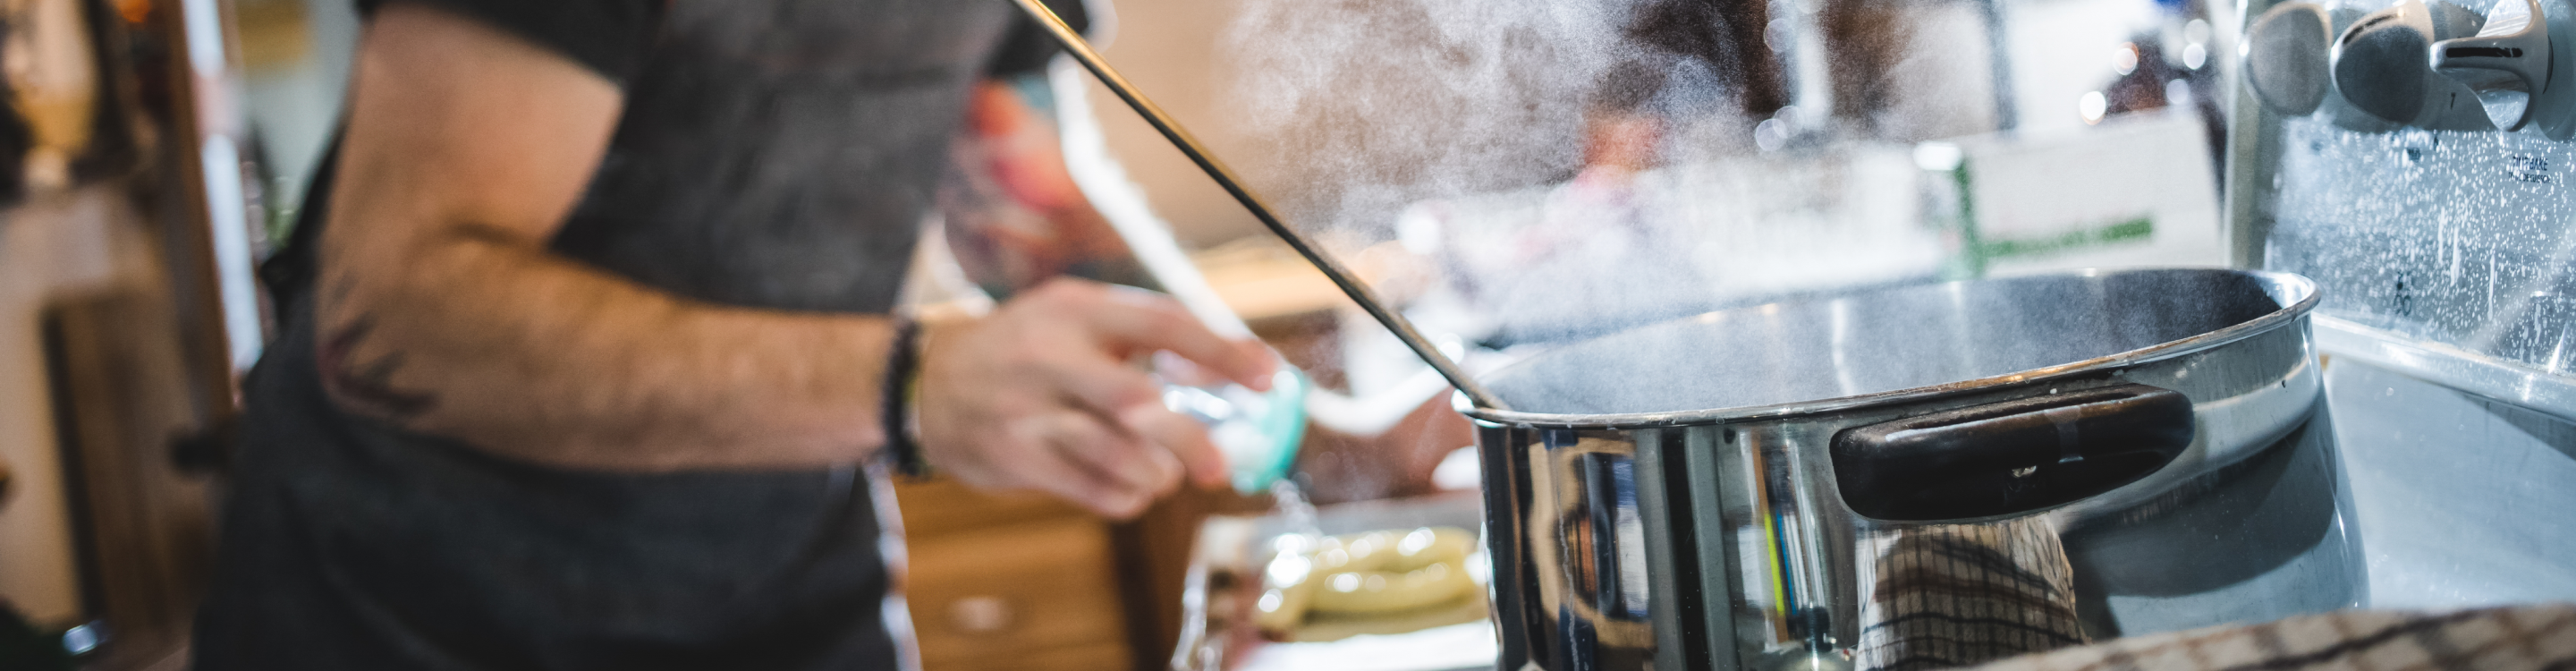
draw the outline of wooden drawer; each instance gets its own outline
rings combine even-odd
[[[1122,670],[1133,664],[1126,645],[1125,614],[1117,590],[1107,525],[1095,519],[1077,517],[989,527],[909,539],[910,558],[906,594],[926,670],[937,671],[989,668]]]
[[[1091,519],[1083,510],[1049,496],[1030,492],[996,493],[979,492],[949,480],[939,479],[923,482],[899,482],[896,487],[897,502],[908,538],[917,539],[988,528],[996,525],[1035,522],[1039,520],[1060,518]]]
[[[1128,671],[1135,668],[1126,645],[1114,643],[1095,644],[1052,648],[1019,655],[967,657],[924,662],[925,671]]]

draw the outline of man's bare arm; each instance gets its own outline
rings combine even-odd
[[[554,256],[545,249],[600,161],[624,101],[616,85],[566,58],[471,20],[409,4],[391,2],[371,22],[357,58],[352,107],[321,255],[318,361],[328,389],[342,405],[416,430],[453,436],[498,453],[554,464],[628,470],[791,467],[854,461],[883,441],[875,413],[891,329],[884,319],[737,309],[683,300]]]
[[[318,364],[336,402],[416,430],[453,436],[495,453],[565,466],[619,470],[806,467],[855,461],[883,443],[880,394],[892,331],[887,319],[732,308],[683,300],[554,256],[545,249],[599,162],[623,102],[617,87],[564,58],[468,20],[395,2],[379,11],[360,47],[351,113],[321,257]],[[1205,329],[1167,297],[1079,281],[1053,281],[1016,296],[988,318],[927,325],[917,408],[926,457],[973,485],[1044,490],[1107,515],[1132,515],[1186,473],[1202,482],[1222,481],[1225,466],[1200,426],[1160,406],[1157,384],[1123,363],[1144,352],[1171,351],[1256,388],[1265,386],[1273,362],[1257,344],[1229,342]]]

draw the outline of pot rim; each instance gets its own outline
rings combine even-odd
[[[1913,287],[1966,285],[1970,283],[2058,277],[2098,278],[2129,274],[2182,271],[2222,272],[2250,276],[2261,282],[2268,294],[2297,296],[2289,305],[2249,320],[2187,338],[2080,361],[1976,379],[1858,395],[1768,405],[1700,410],[1638,413],[1573,414],[1512,411],[1472,406],[1463,394],[1453,393],[1453,406],[1464,415],[1485,424],[1553,428],[1593,428],[1616,429],[1716,424],[1749,420],[1785,418],[1907,402],[2094,373],[2193,354],[2229,344],[2303,320],[2318,305],[2321,293],[2313,280],[2297,274],[2276,271],[2201,267],[2159,267],[2111,270],[2089,269],[2008,277],[1954,281]],[[1681,319],[1701,319],[1710,314],[1785,305],[1793,302],[1777,302],[1710,312]],[[1793,301],[1804,304],[1834,298]]]

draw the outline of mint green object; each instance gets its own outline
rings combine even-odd
[[[1273,377],[1270,391],[1262,393],[1231,383],[1199,387],[1166,385],[1163,398],[1165,406],[1207,424],[1213,441],[1228,460],[1232,486],[1247,495],[1267,492],[1271,484],[1285,477],[1298,452],[1306,424],[1305,399],[1312,385],[1297,369],[1283,366]]]
[[[1253,494],[1267,492],[1273,483],[1285,477],[1299,451],[1306,424],[1307,415],[1304,402],[1310,382],[1295,368],[1283,365],[1273,378],[1271,390],[1266,393],[1267,411],[1260,415],[1259,424],[1270,448],[1264,457],[1234,464],[1233,484],[1240,493]]]

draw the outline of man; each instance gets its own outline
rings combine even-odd
[[[977,194],[1041,194],[1062,183],[1025,134],[1051,132],[1011,77],[1025,77],[1047,54],[1001,0],[410,0],[368,7],[343,135],[317,181],[306,225],[272,272],[284,333],[244,385],[248,412],[215,580],[196,643],[198,669],[871,669],[896,663],[881,617],[885,582],[869,490],[853,464],[909,443],[933,466],[974,486],[1041,489],[1109,516],[1131,515],[1182,481],[1221,482],[1225,466],[1200,426],[1159,406],[1157,385],[1126,362],[1161,349],[1258,388],[1273,363],[1256,345],[1220,340],[1166,298],[1084,281],[1055,279],[1018,294],[987,318],[910,326],[890,316],[917,230],[944,175],[960,176],[947,202],[1001,207]],[[1016,210],[1075,223],[1092,214],[1060,197]],[[958,133],[967,135],[968,165],[946,166]]]

